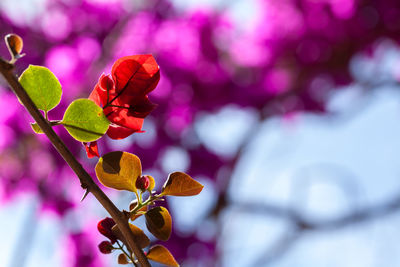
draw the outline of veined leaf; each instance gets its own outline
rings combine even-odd
[[[79,141],[84,142],[91,142],[95,141],[104,135],[106,132],[110,123],[104,114],[102,108],[97,105],[92,101],[88,99],[77,99],[71,103],[65,112],[61,124],[66,128],[70,135]]]
[[[149,231],[157,238],[164,241],[168,240],[170,236],[172,229],[172,220],[170,215],[167,209],[163,207],[159,206],[160,207],[155,207],[146,212],[145,217],[146,221],[146,225]]]
[[[126,190],[134,192],[138,191],[137,190],[136,185],[136,179],[141,176],[141,163],[139,158],[135,155],[127,152],[115,151],[107,154],[100,158],[95,168],[97,178],[103,185],[112,188],[119,190]]]
[[[62,92],[61,85],[56,77],[50,70],[45,67],[41,66],[30,65],[22,74],[19,79],[19,81],[23,87],[38,109],[42,110],[47,112],[52,109],[60,103]]]
[[[199,194],[202,190],[204,186],[190,177],[190,176],[182,172],[175,172],[170,174],[162,189],[162,195],[181,196],[191,196]]]
[[[152,247],[151,247],[149,251],[146,256],[150,260],[169,266],[174,267],[179,267],[179,265],[167,248],[161,245],[156,245]]]
[[[144,248],[150,245],[150,240],[142,230],[138,227],[134,225],[129,223],[130,228],[134,236],[137,243],[140,247],[140,248]],[[119,229],[117,225],[116,225],[112,227],[112,231],[115,236],[124,243],[126,244],[126,241],[122,233]]]

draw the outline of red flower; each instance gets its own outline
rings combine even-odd
[[[111,243],[113,244],[117,241],[117,237],[113,234],[112,229],[112,227],[116,224],[114,220],[112,218],[106,217],[106,218],[100,221],[97,226],[99,232],[103,235],[110,239]]]
[[[143,119],[157,106],[149,100],[147,94],[155,88],[160,78],[159,66],[152,55],[135,55],[118,59],[114,64],[110,75],[102,75],[91,94],[89,98],[103,108],[105,114],[112,124],[107,132],[110,138],[115,139],[121,139],[126,137],[135,132],[140,132],[143,124]]]

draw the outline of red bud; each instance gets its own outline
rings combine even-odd
[[[115,222],[112,218],[106,217],[106,218],[100,221],[97,226],[99,232],[103,235],[110,239],[111,242],[114,243],[117,241],[117,237],[113,234],[112,229],[112,228],[115,224]]]
[[[101,253],[106,254],[110,254],[114,248],[113,247],[111,243],[112,242],[106,241],[102,241],[98,246],[99,249]]]
[[[139,177],[136,181],[136,187],[142,191],[146,191],[150,184],[150,180],[149,180],[148,176],[143,176]]]

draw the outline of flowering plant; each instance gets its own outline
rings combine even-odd
[[[141,132],[143,120],[156,106],[149,100],[148,93],[155,89],[160,78],[159,67],[152,55],[135,55],[121,58],[115,62],[110,75],[102,75],[88,99],[77,99],[68,106],[61,120],[48,120],[48,112],[58,105],[61,100],[62,88],[56,76],[48,68],[31,65],[17,79],[13,72],[14,63],[22,56],[22,39],[14,34],[8,34],[5,39],[12,58],[9,62],[0,58],[0,70],[10,86],[36,122],[31,124],[34,131],[39,134],[46,134],[52,143],[79,177],[82,187],[87,190],[82,199],[83,200],[90,191],[110,214],[112,218],[107,217],[98,223],[98,231],[110,240],[99,243],[99,251],[106,254],[119,249],[118,263],[123,264],[131,263],[135,266],[150,266],[148,259],[170,266],[179,266],[170,252],[162,245],[155,245],[143,252],[150,244],[150,240],[142,230],[130,222],[144,215],[148,231],[161,241],[167,241],[171,234],[172,227],[170,214],[166,208],[156,203],[163,200],[165,196],[190,196],[199,194],[202,190],[202,185],[183,172],[174,172],[170,174],[160,192],[153,191],[156,181],[152,176],[142,174],[141,162],[138,156],[124,151],[114,151],[100,156],[96,141],[106,134],[113,139],[122,139],[136,132]],[[85,145],[88,157],[99,157],[95,170],[99,183],[114,189],[134,192],[134,197],[127,210],[120,211],[94,182],[51,127],[62,124],[71,136]],[[43,111],[43,116],[39,110]]]

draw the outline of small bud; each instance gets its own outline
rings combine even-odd
[[[114,248],[113,247],[111,243],[112,242],[106,241],[102,241],[98,246],[99,249],[101,253],[106,254],[110,254]]]
[[[121,253],[120,255],[119,253],[118,260],[118,264],[129,264],[129,262],[127,256],[125,254]]]
[[[114,243],[117,241],[117,237],[113,234],[112,229],[112,228],[115,224],[115,222],[112,218],[106,217],[106,218],[100,221],[97,226],[99,232],[103,235],[110,239],[111,242]]]
[[[21,37],[15,34],[7,34],[5,37],[5,41],[9,51],[12,57],[12,63],[13,63],[19,58],[23,56],[23,54],[21,54],[23,46],[23,41]]]
[[[146,191],[150,184],[150,180],[147,175],[139,177],[136,181],[136,187],[142,191]]]

